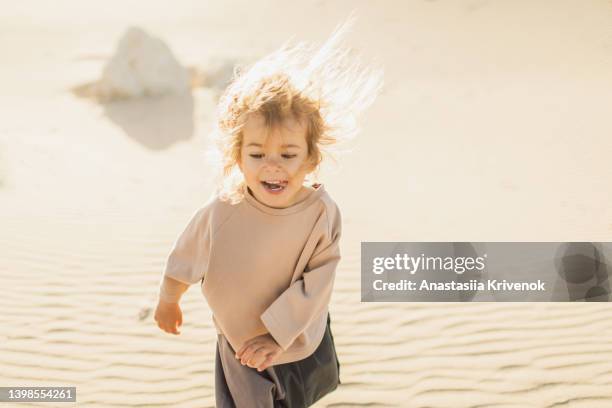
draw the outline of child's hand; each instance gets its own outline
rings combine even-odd
[[[274,339],[268,332],[266,334],[255,337],[245,342],[244,344],[236,354],[236,358],[241,360],[241,363],[250,367],[255,368],[259,371],[263,371],[271,365],[283,351]]]
[[[157,323],[158,327],[166,332],[177,335],[181,333],[178,328],[182,325],[182,312],[178,303],[170,302],[166,302],[160,299],[156,309],[154,318]]]

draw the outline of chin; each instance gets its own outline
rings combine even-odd
[[[297,194],[293,191],[284,191],[275,194],[264,191],[266,190],[260,192],[260,196],[261,195],[267,204],[268,202],[270,206],[281,207],[285,207],[289,205],[295,196]]]

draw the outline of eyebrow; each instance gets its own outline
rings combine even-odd
[[[290,148],[292,147],[296,148],[300,148],[300,146],[293,144],[284,144],[280,147],[286,148]],[[262,144],[251,142],[246,147],[254,146],[257,147],[262,147]]]

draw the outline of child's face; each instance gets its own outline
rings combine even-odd
[[[243,136],[239,166],[244,176],[248,186],[257,200],[271,207],[282,208],[290,206],[296,202],[303,191],[303,182],[305,177],[313,168],[308,162],[308,148],[306,140],[306,127],[298,121],[291,119],[287,119],[280,125],[272,129],[265,126],[264,118],[260,115],[251,115],[243,127]]]

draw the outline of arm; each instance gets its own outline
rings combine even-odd
[[[209,207],[205,206],[196,211],[192,216],[189,222],[174,244],[166,262],[165,269],[160,287],[160,296],[172,301],[176,301],[189,286],[204,279],[205,272],[208,265],[208,261],[210,250],[210,228],[209,224],[210,214]]]
[[[159,290],[159,299],[165,302],[170,303],[178,303],[182,295],[186,292],[190,285],[186,284],[168,276],[164,276],[161,283]]]
[[[182,312],[178,303],[181,297],[190,285],[202,279],[207,266],[209,237],[208,218],[208,212],[205,207],[195,213],[184,230],[176,241],[167,259],[165,270],[160,283],[158,295],[159,299],[154,318],[160,328],[168,333],[180,334],[179,328],[182,324]]]
[[[341,218],[337,206],[331,214],[327,213],[318,220],[324,225],[320,225],[315,230],[323,231],[312,256],[302,276],[298,279],[275,300],[264,312],[261,316],[262,321],[272,336],[283,350],[287,350],[299,334],[301,334],[328,305],[331,298],[337,264],[340,259],[339,241],[341,234]]]
[[[166,332],[178,335],[180,333],[179,329],[182,324],[182,311],[178,303],[183,293],[188,289],[188,285],[165,276],[160,287],[158,304],[156,308],[154,318],[159,328]]]

